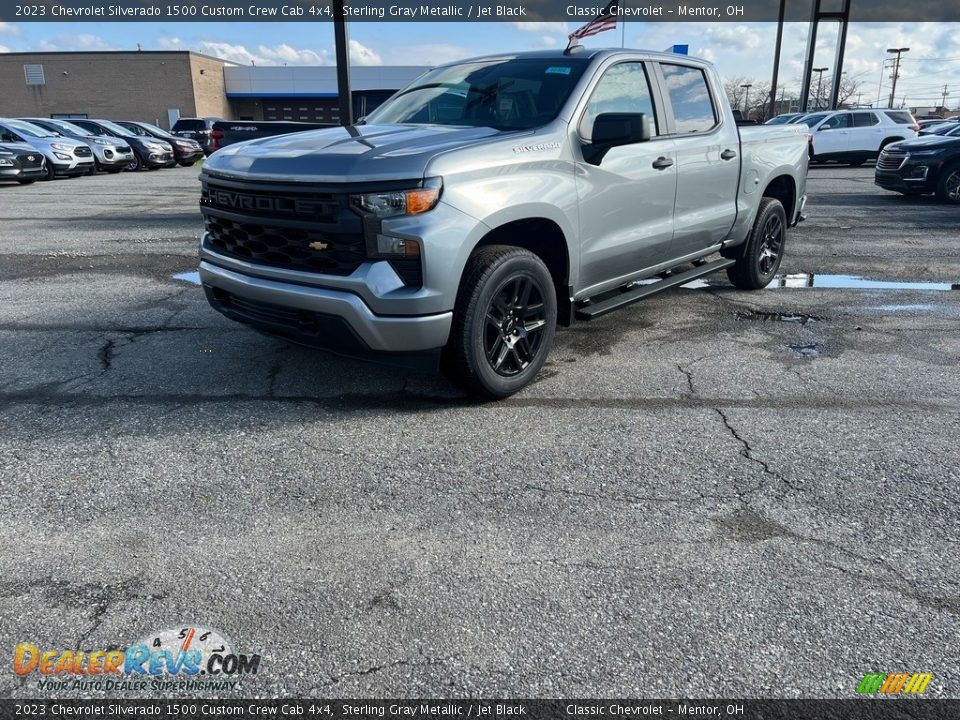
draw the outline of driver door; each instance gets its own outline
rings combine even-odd
[[[814,151],[816,155],[828,155],[844,153],[851,151],[850,118],[850,113],[838,113],[829,117],[822,122],[814,134]]]
[[[669,256],[674,229],[674,208],[677,185],[676,149],[674,141],[661,135],[664,131],[659,125],[646,67],[642,61],[627,61],[608,66],[594,88],[578,124],[574,141],[582,144],[591,131],[593,122],[600,113],[644,113],[649,120],[651,139],[645,142],[611,148],[597,164],[578,158],[575,169],[580,221],[579,229],[581,261],[580,286],[577,290],[600,290],[601,285],[616,285],[614,281],[656,264]]]

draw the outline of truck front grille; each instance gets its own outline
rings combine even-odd
[[[86,146],[77,146],[74,152],[76,156],[81,158],[88,157],[92,157],[92,152],[90,148]]]
[[[906,153],[902,151],[884,149],[880,154],[876,164],[876,169],[881,170],[894,171],[899,169],[903,164],[906,158]]]
[[[203,179],[201,207],[208,235],[207,242],[211,250],[229,257],[257,264],[293,270],[345,276],[354,272],[367,258],[361,218],[348,208],[345,196],[292,187],[288,185],[272,187],[268,184]]]

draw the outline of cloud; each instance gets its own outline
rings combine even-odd
[[[335,63],[334,53],[325,47],[318,50],[294,47],[286,43],[274,45],[260,45],[251,49],[244,45],[206,40],[188,42],[178,37],[169,36],[158,38],[157,45],[160,49],[175,50],[191,50],[240,64],[248,65],[253,64],[264,66],[291,65],[330,65]],[[351,63],[358,65],[382,65],[383,61],[377,52],[355,40],[350,40]]]
[[[20,33],[20,29],[17,25],[7,22],[0,22],[0,35],[17,35]]]
[[[547,32],[568,33],[567,24],[563,22],[511,22],[510,25],[519,30],[525,32],[542,33]]]
[[[120,49],[98,36],[84,33],[73,35],[59,35],[49,40],[43,40],[37,43],[37,49],[43,51],[84,51],[113,50]]]
[[[11,52],[9,48],[5,46],[1,45],[0,46],[0,53],[7,53]]]
[[[372,66],[383,65],[383,61],[380,55],[372,49],[351,38],[349,42],[350,50],[350,59],[353,64],[365,66]]]

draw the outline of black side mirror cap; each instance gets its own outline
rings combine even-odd
[[[589,138],[586,145],[583,149],[585,159],[589,164],[599,165],[605,155],[611,148],[649,141],[651,137],[649,121],[645,113],[601,113],[594,119]]]

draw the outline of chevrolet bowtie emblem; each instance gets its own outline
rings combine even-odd
[[[308,247],[315,250],[322,251],[328,249],[329,244],[321,241],[316,241],[309,244]]]

